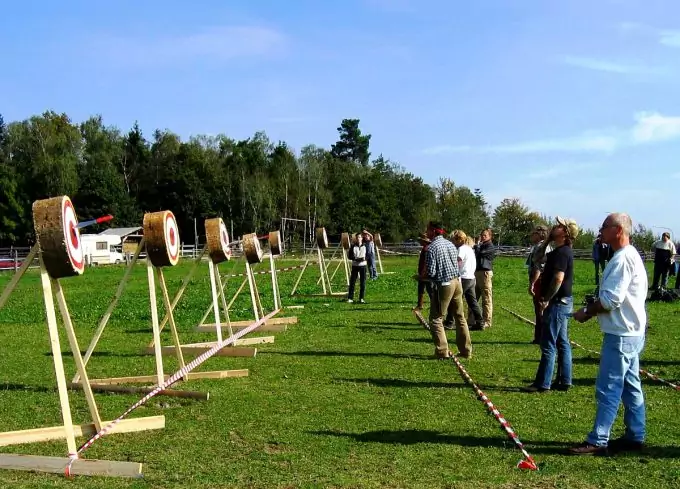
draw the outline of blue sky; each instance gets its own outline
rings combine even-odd
[[[629,211],[634,222],[680,232],[680,219],[673,190],[680,184],[680,95],[680,3],[675,0],[574,0],[559,2],[540,0],[480,0],[475,2],[415,0],[276,1],[270,0],[104,2],[85,1],[53,2],[29,0],[5,4],[0,22],[0,42],[4,48],[0,70],[0,111],[9,122],[48,110],[67,112],[75,122],[100,113],[106,122],[126,130],[137,120],[148,136],[154,128],[167,128],[182,135],[223,133],[243,139],[260,130],[299,149],[310,142],[328,148],[337,138],[337,127],[343,118],[360,118],[363,131],[372,134],[372,155],[381,153],[433,185],[441,176],[483,192],[494,206],[504,197],[518,197],[534,211],[573,217],[585,227],[596,228],[609,211]]]

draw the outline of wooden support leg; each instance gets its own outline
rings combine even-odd
[[[377,246],[375,246],[376,256],[377,256],[380,272],[382,275],[384,272],[383,267],[381,259],[379,247]]]
[[[325,263],[323,255],[323,250],[322,252],[321,248],[317,248],[320,273],[321,283],[322,281],[323,295],[327,294],[327,290],[325,278]]]
[[[270,252],[270,270],[272,282],[272,292],[274,300],[274,310],[279,309],[280,305],[280,302],[278,298],[277,291],[277,280],[275,264],[273,255]]]
[[[215,266],[215,277],[219,288],[223,291],[220,295],[221,302],[223,310],[225,316],[226,324],[228,330],[229,336],[233,335],[229,313],[229,309],[227,305],[226,300],[224,293],[224,285],[222,284],[222,280],[217,266]]]
[[[259,314],[259,310],[255,293],[255,286],[254,279],[250,265],[246,260],[246,271],[249,287],[251,298],[253,310],[256,321],[259,321],[260,317]]]
[[[83,389],[92,419],[97,431],[101,430],[102,426],[101,420],[94,396],[88,378],[83,359],[80,350],[75,332],[60,281],[52,279],[52,284],[56,293],[57,302],[61,313],[62,318],[78,373],[82,379],[82,383]]]
[[[209,271],[211,288],[212,298],[212,302],[214,314],[214,318],[216,327],[217,341],[220,342],[222,341],[221,325],[217,292],[215,266],[211,258],[209,261]]]
[[[172,336],[175,347],[177,359],[180,368],[184,368],[185,366],[181,345],[172,309],[162,268],[156,268],[165,309],[168,311],[169,321]],[[183,380],[187,381],[187,377],[185,373]]]
[[[8,284],[5,288],[0,296],[0,309],[4,306],[19,281],[23,276],[35,258],[38,251],[39,244],[35,244],[31,249],[27,257],[22,264],[22,266],[17,270]]]
[[[132,260],[126,268],[123,278],[119,284],[113,299],[100,321],[98,326],[85,354],[83,360],[85,366],[86,366],[103,332],[106,327],[115,308],[121,297],[133,269],[138,260],[140,254],[144,247],[144,239],[142,239],[137,247]],[[80,379],[80,375],[78,371],[71,382],[78,382]]]
[[[346,285],[349,286],[350,280],[350,268],[348,255],[347,251],[343,249],[343,262],[345,271],[346,281]]]
[[[300,281],[305,271],[309,264],[309,260],[306,260],[300,273],[296,281],[290,294],[290,296],[294,296]]]
[[[207,244],[206,244],[199,255],[195,260],[193,265],[191,269],[187,275],[183,280],[182,284],[179,290],[176,294],[172,301],[171,308],[169,312],[167,310],[165,316],[160,324],[160,330],[162,331],[169,319],[169,313],[173,311],[177,305],[184,293],[188,285],[195,274],[196,271],[201,262],[203,257],[207,251]]]
[[[51,281],[42,259],[42,255],[40,255],[40,275],[46,312],[48,328],[59,396],[65,435],[69,454],[76,454],[77,450],[69,401],[67,387],[59,338]]]
[[[227,310],[230,310],[237,297],[239,296],[245,286],[249,281],[247,277],[243,280],[243,281],[230,301],[227,307]]]
[[[161,385],[164,381],[164,376],[162,358],[162,351],[160,337],[160,332],[158,316],[156,292],[155,281],[153,267],[150,260],[147,259],[147,274],[150,298],[150,306],[152,319],[153,339],[153,346],[156,363],[157,385]]]

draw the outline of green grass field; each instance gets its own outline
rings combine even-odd
[[[305,304],[305,309],[285,312],[300,319],[285,332],[276,334],[276,343],[258,346],[257,358],[211,358],[199,370],[248,368],[249,377],[179,383],[174,388],[210,392],[210,401],[155,397],[130,416],[166,415],[166,429],[104,437],[85,453],[86,458],[144,462],[144,479],[80,478],[70,481],[60,476],[0,470],[0,487],[143,487],[559,487],[570,488],[673,487],[680,482],[678,391],[645,379],[648,414],[648,452],[634,456],[575,458],[560,454],[566,446],[582,441],[592,425],[595,407],[593,386],[599,362],[595,356],[574,348],[574,388],[566,393],[526,394],[517,390],[532,381],[541,353],[531,342],[532,329],[500,309],[503,305],[531,319],[532,308],[522,259],[498,259],[494,279],[495,313],[492,329],[473,333],[474,358],[463,361],[468,371],[512,425],[541,468],[535,473],[514,468],[521,455],[451,362],[434,361],[430,335],[418,325],[411,311],[415,302],[414,257],[384,259],[385,270],[395,272],[368,283],[366,305],[342,303],[340,298],[288,297],[298,272],[279,274],[284,305]],[[60,415],[38,274],[32,271],[23,278],[7,306],[0,311],[1,372],[0,377],[0,432],[60,424]],[[145,268],[139,265],[88,367],[91,378],[154,374],[154,359],[139,352],[152,339]],[[62,280],[82,350],[86,347],[123,273],[123,267],[88,269],[83,277]],[[680,321],[677,304],[650,304],[650,329],[642,366],[668,380],[680,381]],[[191,332],[210,302],[207,266],[203,265],[175,312],[183,342],[210,341],[214,335]],[[141,396],[124,394],[96,394],[103,419],[114,419]],[[3,447],[1,452],[66,456],[65,441]],[[570,325],[570,338],[597,351],[601,337],[596,322]],[[591,262],[576,263],[575,304],[593,289]],[[75,423],[90,421],[83,393],[70,391]],[[185,263],[166,272],[171,296],[191,265]],[[248,319],[249,297],[243,293],[233,306],[232,319]],[[265,310],[272,308],[268,275],[258,275]],[[314,292],[318,269],[309,269],[302,281],[301,292]],[[64,333],[61,340],[68,379],[76,372]],[[178,364],[173,357],[165,357],[166,373],[172,373]],[[242,279],[230,279],[228,290],[234,291]],[[10,280],[10,274],[0,274],[0,289]],[[220,267],[223,274],[233,270],[230,262]],[[170,344],[170,333],[163,331],[163,344]],[[618,419],[614,435],[619,436],[623,425]],[[233,271],[244,269],[239,261]]]

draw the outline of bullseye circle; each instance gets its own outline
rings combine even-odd
[[[84,267],[84,255],[80,240],[80,234],[77,228],[78,221],[71,200],[67,198],[63,200],[62,208],[64,239],[66,244],[69,257],[75,269],[83,271]]]
[[[177,260],[179,255],[179,244],[178,235],[179,235],[176,221],[174,215],[170,212],[166,213],[165,226],[165,230],[166,240],[168,248],[168,254],[170,258],[173,262]]]
[[[226,256],[228,256],[231,254],[229,246],[229,237],[224,221],[220,220],[220,242],[223,251]]]

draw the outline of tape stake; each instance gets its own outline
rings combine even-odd
[[[524,457],[524,459],[519,462],[516,467],[521,469],[532,470],[538,470],[538,466],[533,458],[528,452],[510,424],[488,397],[473,380],[460,361],[455,355],[450,356],[463,378],[474,390],[478,397],[486,406],[489,411],[499,423],[510,439],[513,441]],[[415,316],[424,326],[428,323],[419,311],[414,311]]]

